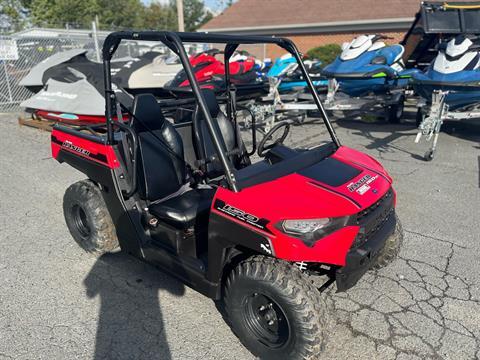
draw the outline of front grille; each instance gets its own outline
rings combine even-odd
[[[375,203],[366,209],[357,214],[357,219],[356,223],[361,227],[353,245],[356,248],[364,244],[369,238],[373,237],[394,212],[393,203],[394,201],[393,190],[389,189],[386,194]]]

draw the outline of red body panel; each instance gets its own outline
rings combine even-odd
[[[332,157],[344,162],[361,170],[360,174],[347,183],[334,187],[328,185],[295,173],[275,180],[249,187],[237,193],[221,187],[216,193],[215,198],[256,217],[269,220],[266,226],[270,234],[247,224],[243,225],[269,238],[275,251],[275,256],[290,261],[302,261],[321,262],[343,266],[349,249],[359,230],[359,226],[347,226],[317,241],[313,247],[309,247],[300,240],[287,235],[276,228],[275,224],[288,219],[304,219],[340,217],[353,215],[370,206],[385,194],[391,186],[391,179],[382,167],[374,160],[368,156],[347,147],[341,147]],[[357,182],[367,175],[370,181],[360,194],[357,189],[351,191],[347,185]],[[231,220],[227,215],[212,209],[216,213]]]
[[[110,168],[115,168],[120,165],[112,147],[69,134],[58,130],[59,129],[53,129],[51,137],[52,137],[51,145],[52,155],[56,160],[60,151],[61,150],[66,151],[101,164]]]
[[[62,113],[43,110],[36,110],[34,114],[44,119],[51,120],[61,122],[69,123],[84,124],[90,124],[105,123],[105,117],[103,116],[84,115],[76,114],[67,114],[70,116],[74,116],[78,119],[73,119],[69,118],[69,119],[62,118]]]
[[[105,116],[88,115],[64,113],[42,110],[35,110],[35,115],[44,119],[56,121],[61,123],[77,125],[83,125],[100,124],[106,122]],[[128,114],[124,114],[124,119],[129,118]],[[117,121],[117,117],[113,117],[113,121]]]

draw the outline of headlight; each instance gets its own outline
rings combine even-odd
[[[282,221],[276,225],[277,229],[287,234],[300,239],[308,246],[312,247],[316,241],[337,230],[343,227],[347,224],[349,217],[340,217],[336,218],[327,218],[309,219],[287,220]]]

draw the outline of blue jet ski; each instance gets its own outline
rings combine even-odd
[[[405,48],[401,45],[395,45],[387,46],[382,40],[387,38],[381,35],[361,35],[349,43],[344,43],[342,52],[332,63],[325,67],[322,73],[327,77],[336,79],[339,86],[338,90],[352,97],[359,97],[371,94],[383,94],[394,88],[401,88],[407,86],[408,82],[412,74],[417,70],[406,70],[402,58]]]
[[[474,43],[479,37],[462,35],[458,35],[447,43],[441,43],[438,47],[438,53],[425,72],[414,74],[412,81],[413,87],[416,92],[421,98],[417,105],[418,110],[416,119],[418,131],[415,143],[419,142],[421,137],[425,136],[428,142],[433,138],[432,146],[425,155],[425,159],[429,161],[433,159],[440,131],[444,120],[458,120],[474,118],[480,118],[480,45]]]
[[[438,54],[425,72],[414,74],[412,82],[415,90],[425,101],[426,103],[431,105],[433,93],[437,91],[445,92],[444,102],[448,105],[448,110],[451,111],[469,107],[480,103],[480,45],[474,43],[475,37],[467,37],[464,35],[459,35],[448,42],[440,45]]]
[[[286,54],[279,58],[277,58],[267,73],[267,77],[274,78],[281,81],[278,86],[278,90],[280,93],[284,93],[293,91],[302,90],[307,86],[300,71],[298,69],[298,64],[294,57],[290,54]],[[326,87],[329,81],[321,77],[321,61],[304,60],[304,64],[313,80],[314,86],[319,87],[323,86]]]

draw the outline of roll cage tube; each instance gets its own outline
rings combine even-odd
[[[217,132],[213,124],[213,120],[194,74],[187,54],[183,45],[184,42],[221,43],[225,44],[225,61],[228,69],[228,61],[236,48],[241,44],[258,44],[265,43],[276,44],[290,53],[295,57],[314,99],[315,104],[320,112],[329,133],[334,144],[339,147],[340,143],[330,122],[323,106],[295,45],[291,40],[283,38],[260,36],[240,36],[211,33],[182,33],[162,31],[122,31],[109,34],[105,40],[102,50],[104,69],[106,111],[107,133],[107,140],[109,144],[113,144],[113,108],[115,95],[112,89],[110,62],[112,57],[122,40],[161,41],[179,56],[195,97],[204,116],[216,151],[222,164],[229,187],[235,192],[239,191],[232,166],[227,158],[225,149],[223,149]],[[226,70],[226,77],[227,89],[230,89],[230,73]]]

